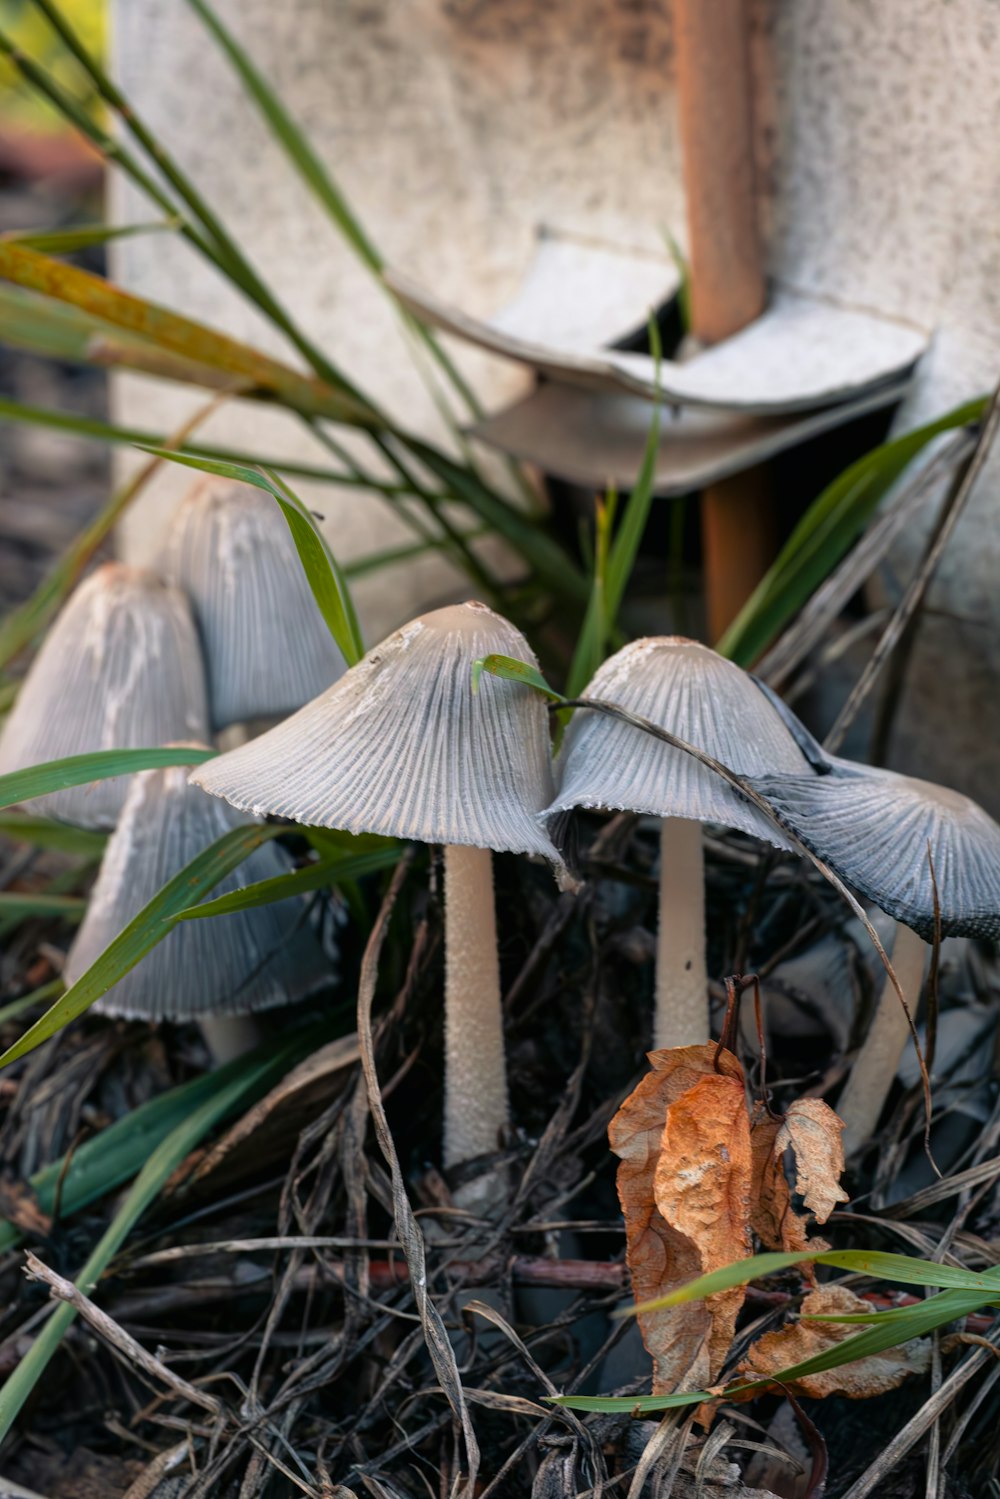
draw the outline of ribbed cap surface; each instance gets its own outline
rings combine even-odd
[[[700,749],[741,775],[802,774],[809,766],[781,718],[746,673],[705,646],[680,637],[654,637],[633,642],[611,657],[598,671],[582,695],[612,702],[648,719]],[[582,806],[712,822],[743,831],[782,848],[791,846],[774,824],[718,776],[684,752],[665,745],[639,729],[600,713],[577,709],[573,716],[557,766],[558,792],[550,810],[554,813]]]
[[[535,662],[529,645],[515,627],[482,604],[473,602],[441,609],[418,618],[381,643],[324,694],[271,731],[197,769],[194,782],[240,808],[291,818],[303,823],[418,840],[558,856],[537,817],[552,795],[547,711],[540,697],[527,687],[484,674],[477,695],[472,692],[472,662],[487,654],[500,653]]]
[[[934,935],[934,898],[928,854],[929,843],[940,902],[943,934],[995,939],[1000,937],[1000,828],[977,803],[952,790],[885,770],[834,758],[831,775],[754,779],[754,785],[773,805],[784,822],[841,877],[895,919],[910,926],[929,943]]]
[[[235,1014],[265,1009],[304,997],[334,976],[314,934],[306,924],[304,903],[294,899],[226,916],[180,923],[96,1005],[104,1013],[148,1020],[187,1020],[208,1014]],[[217,838],[250,820],[189,784],[187,768],[173,767],[134,775],[118,827],[109,840],[88,909],[68,956],[65,972],[67,985],[76,981],[164,884]],[[289,862],[273,843],[263,845],[211,892],[213,897],[289,872]]]
[[[148,747],[208,737],[207,704],[200,646],[186,597],[143,569],[107,563],[76,589],[51,629],[28,674],[0,737],[0,774],[64,757],[99,750]],[[53,793],[30,804],[38,811],[88,828],[111,828],[117,821],[128,789],[129,777],[119,777]]]
[[[167,533],[162,569],[164,577],[188,593],[203,642],[213,725],[216,729],[255,718],[281,716],[295,710],[330,686],[343,672],[345,664],[314,599],[282,513],[274,500],[254,487],[208,476],[193,488],[179,508]]]

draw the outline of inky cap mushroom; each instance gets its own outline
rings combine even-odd
[[[843,879],[897,921],[891,961],[912,1015],[919,1001],[927,949],[934,936],[936,883],[942,935],[997,939],[1000,935],[1000,827],[980,806],[956,791],[890,771],[832,758],[827,776],[755,777],[754,786],[771,803],[781,820]],[[875,1129],[908,1036],[908,1025],[894,989],[887,981],[866,1040],[837,1107],[846,1121],[845,1147],[849,1152],[865,1144]]]
[[[274,499],[253,487],[207,476],[190,491],[172,520],[166,539],[162,574],[189,595],[204,647],[212,723],[216,730],[257,718],[282,716],[298,708],[331,685],[342,674],[345,663],[317,607],[285,521]]]
[[[655,1038],[657,1047],[697,1044],[708,1040],[707,976],[705,966],[704,883],[701,823],[711,822],[742,831],[783,849],[793,846],[770,820],[723,779],[691,757],[630,725],[600,713],[577,709],[570,724],[557,768],[559,788],[550,813],[585,807],[634,811],[662,818]],[[795,775],[809,772],[808,764],[783,720],[749,676],[704,645],[679,637],[655,637],[632,642],[602,665],[582,695],[615,703],[647,719],[701,749],[740,775]]]
[[[474,694],[471,669],[475,659],[494,652],[535,660],[525,639],[514,627],[483,604],[472,602],[427,613],[387,638],[321,696],[274,729],[197,769],[192,780],[242,809],[292,818],[303,823],[445,844],[446,962],[446,1164],[454,1164],[493,1151],[508,1117],[490,850],[537,854],[558,863],[558,855],[538,816],[552,795],[548,717],[540,697],[523,685],[486,676]]]
[[[150,1021],[192,1021],[254,1012],[302,999],[335,976],[307,920],[303,901],[291,899],[228,915],[182,922],[111,988],[95,1007],[106,1014]],[[135,774],[116,830],[109,839],[85,917],[70,950],[64,971],[67,984],[75,982],[155,894],[191,860],[225,833],[252,820],[188,783],[189,768],[179,766]],[[274,843],[265,843],[217,886],[212,897],[288,872],[289,862]]]
[[[208,738],[207,703],[200,647],[186,597],[147,570],[112,563],[102,566],[77,588],[54,623],[29,672],[0,737],[0,774],[89,751],[160,746],[172,742]],[[51,793],[30,804],[37,810],[87,828],[114,827],[128,791],[129,778],[123,776]]]

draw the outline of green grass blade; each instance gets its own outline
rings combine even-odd
[[[178,916],[178,920],[189,920],[230,914],[265,905],[335,885],[343,881],[360,878],[394,865],[399,860],[400,848],[395,847],[326,860],[286,874],[254,883],[220,897],[183,910]]]
[[[146,452],[188,467],[249,484],[268,493],[276,500],[286,520],[311,589],[328,628],[348,664],[353,665],[365,654],[359,624],[348,584],[319,527],[305,505],[275,474],[237,464],[215,462],[165,449],[143,448]]]
[[[282,101],[231,33],[226,29],[205,0],[187,0],[225,53],[276,139],[300,175],[363,264],[378,277],[383,269],[382,258],[347,203],[324,163],[320,159],[305,134],[296,123]]]
[[[175,232],[180,225],[177,219],[127,225],[91,224],[55,230],[18,231],[1,237],[45,254],[66,255],[116,240],[164,232]]]
[[[173,929],[180,912],[195,904],[260,845],[284,831],[278,826],[252,824],[229,831],[194,858],[153,897],[85,972],[28,1031],[0,1057],[0,1069],[37,1047],[94,1003]]]
[[[849,467],[813,503],[754,592],[720,640],[715,648],[741,665],[749,665],[773,641],[853,544],[882,498],[923,448],[939,434],[980,419],[985,408],[985,397],[960,405],[932,422],[881,445]]]
[[[77,1276],[76,1284],[89,1296],[142,1214],[154,1203],[173,1172],[216,1125],[242,1104],[260,1096],[297,1058],[300,1040],[292,1037],[279,1050],[269,1047],[242,1057],[209,1075],[207,1096],[182,1119],[154,1149],[108,1227]],[[36,1385],[76,1314],[69,1305],[58,1305],[22,1360],[0,1391],[0,1443],[6,1438],[16,1417]]]
[[[247,389],[268,391],[296,411],[352,424],[370,425],[373,421],[372,409],[355,397],[314,376],[306,376],[239,341],[162,306],[127,292],[105,279],[9,241],[0,241],[0,278],[78,308],[191,363],[246,382]]]
[[[43,985],[0,1008],[0,1025],[21,1014],[26,1010],[55,997],[64,990],[63,979],[59,978]]]
[[[988,1296],[995,1295],[1000,1282],[1000,1272],[982,1274],[909,1256],[865,1250],[835,1250],[816,1254],[773,1252],[749,1257],[687,1283],[667,1295],[638,1305],[622,1314],[627,1315],[670,1308],[734,1287],[747,1284],[751,1280],[808,1262],[827,1265],[902,1284],[978,1291]]]
[[[62,1221],[133,1178],[165,1136],[218,1090],[219,1069],[188,1081],[137,1106],[82,1143],[75,1150],[38,1170],[30,1179],[30,1186],[43,1212],[51,1214],[58,1203]],[[24,1237],[15,1224],[0,1219],[0,1254],[9,1251]]]
[[[672,1395],[632,1397],[590,1397],[574,1396],[552,1397],[550,1402],[573,1410],[610,1413],[633,1410],[648,1413],[698,1404],[705,1400],[772,1390],[777,1384],[785,1384],[875,1355],[919,1337],[972,1313],[988,1303],[981,1292],[950,1291],[910,1307],[898,1309],[899,1316],[869,1328],[866,1332],[833,1345],[822,1353],[778,1371],[771,1378],[734,1383],[721,1392],[683,1392]]]
[[[31,844],[37,847],[50,849],[95,860],[100,858],[106,845],[108,835],[103,832],[86,830],[53,820],[20,812],[4,811],[0,813],[0,836]]]
[[[549,699],[561,703],[566,699],[551,687],[539,670],[529,663],[500,654],[491,654],[475,661],[472,665],[472,689],[474,693],[479,691],[482,674],[486,672],[499,678],[516,682],[529,686]]]
[[[71,895],[37,894],[17,892],[0,892],[0,920],[5,923],[13,918],[18,921],[37,916],[59,917],[71,921],[80,921],[88,904],[85,898]]]
[[[195,765],[214,757],[217,750],[198,750],[186,745],[122,750],[97,751],[48,762],[0,776],[0,808],[4,808],[60,790],[147,769],[179,765]]]
[[[585,604],[589,597],[588,581],[557,543],[534,521],[485,486],[466,470],[420,439],[407,435],[403,440],[407,448],[444,486],[453,496],[469,506],[486,524],[508,541],[558,597]]]

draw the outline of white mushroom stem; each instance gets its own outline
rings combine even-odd
[[[263,1031],[253,1015],[203,1015],[199,1021],[203,1038],[215,1064],[221,1066],[254,1049],[263,1040]]]
[[[491,852],[486,849],[448,844],[444,851],[446,951],[445,1002],[445,1091],[444,1160],[447,1167],[496,1150],[508,1120],[507,1091]]]
[[[909,1034],[908,1022],[894,987],[887,976],[871,1025],[849,1078],[838,1100],[837,1111],[845,1122],[843,1141],[847,1158],[866,1145],[874,1133],[896,1074]],[[916,1018],[928,946],[908,925],[897,922],[891,958],[892,966],[912,1017]]]
[[[654,1040],[657,1049],[707,1043],[710,1037],[705,942],[703,827],[700,821],[671,817],[662,821],[661,834]]]

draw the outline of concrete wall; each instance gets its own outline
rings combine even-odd
[[[513,294],[533,254],[535,229],[543,223],[662,251],[665,228],[680,229],[683,212],[669,84],[669,25],[663,5],[645,0],[488,0],[216,0],[216,9],[281,93],[335,172],[350,201],[385,256],[447,296],[486,313]],[[439,419],[414,368],[389,306],[288,167],[224,58],[183,0],[116,0],[112,27],[118,77],[312,337],[399,419],[444,441]],[[121,242],[113,271],[127,286],[283,353],[281,341],[182,241],[162,236]],[[356,590],[366,636],[372,640],[448,592],[468,590],[450,569],[432,560],[367,579]],[[308,497],[328,518],[330,536],[342,560],[412,539],[381,500],[318,487]],[[323,462],[294,422],[244,404],[214,417],[204,435]],[[197,403],[183,388],[125,376],[116,382],[116,415],[129,422],[172,430]],[[162,525],[185,480],[165,473],[125,521],[122,544],[127,555],[142,560],[155,553]],[[487,404],[499,404],[526,388],[523,371],[461,351],[458,356]],[[119,181],[114,210],[122,220],[150,217],[140,195]]]

